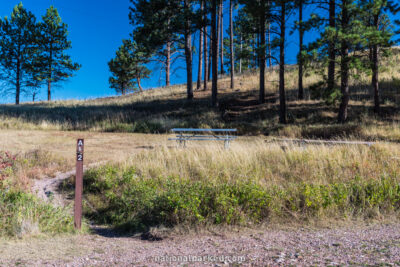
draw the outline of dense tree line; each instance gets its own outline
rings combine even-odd
[[[24,8],[22,2],[14,7],[10,17],[0,18],[0,81],[5,84],[5,93],[11,94],[15,94],[15,103],[19,105],[22,92],[32,96],[32,100],[34,101],[41,87],[47,83],[47,90],[48,100],[51,101],[52,84],[58,83],[67,79],[72,76],[75,71],[79,70],[80,65],[72,61],[69,55],[64,52],[71,47],[71,43],[68,39],[68,34],[67,25],[63,23],[56,8],[52,6],[46,10],[46,14],[42,16],[42,20],[38,22],[33,13]]]
[[[339,102],[338,122],[346,122],[350,92],[349,81],[353,78],[355,69],[371,73],[371,85],[374,90],[374,110],[379,113],[380,107],[379,76],[379,61],[390,49],[385,49],[395,44],[394,38],[398,32],[397,28],[400,22],[390,20],[391,15],[395,16],[399,11],[399,5],[393,0],[293,0],[200,0],[196,1],[158,0],[131,0],[130,21],[134,27],[132,38],[141,49],[143,60],[133,65],[144,64],[150,60],[158,60],[164,68],[166,75],[166,85],[170,85],[171,57],[173,53],[183,54],[186,63],[187,83],[187,100],[193,99],[193,47],[197,45],[192,42],[193,35],[197,35],[199,41],[196,49],[198,56],[197,90],[208,90],[207,82],[211,80],[211,106],[218,106],[218,76],[226,71],[230,71],[231,89],[235,88],[235,73],[240,73],[247,69],[259,69],[259,103],[265,103],[265,76],[267,67],[278,66],[279,74],[279,116],[281,124],[287,122],[286,108],[285,71],[287,35],[297,31],[299,36],[298,67],[298,99],[304,99],[303,75],[308,65],[312,64],[320,66],[323,81],[310,87],[313,97],[323,98],[329,103]],[[311,30],[319,32],[319,38],[305,46],[304,40],[306,33]],[[228,37],[224,39],[224,18],[227,12],[229,17]],[[317,11],[306,17],[304,10],[309,8]],[[294,16],[296,21],[294,27],[289,25],[288,20]]]

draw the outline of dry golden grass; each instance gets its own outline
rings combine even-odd
[[[0,145],[0,151],[10,151],[16,154],[19,153],[23,154],[38,150],[45,152],[49,152],[64,159],[64,163],[66,167],[72,168],[75,164],[76,148],[76,140],[79,138],[85,138],[85,163],[91,163],[105,161],[119,161],[125,159],[139,150],[148,149],[153,147],[167,144],[167,135],[161,135],[132,134],[122,133],[107,133],[85,132],[81,132],[43,131],[6,130],[0,130],[0,140],[4,140]]]
[[[225,150],[221,144],[192,144],[186,149],[162,147],[152,150],[138,153],[129,158],[123,165],[134,166],[139,176],[144,178],[173,177],[187,178],[194,181],[198,180],[209,181],[239,181],[248,180],[269,186],[274,185],[281,185],[287,183],[305,183],[328,184],[339,182],[347,182],[358,176],[368,179],[379,179],[385,176],[396,176],[400,171],[400,145],[383,143],[374,145],[372,147],[356,145],[335,146],[315,145],[300,147],[292,144],[282,150],[282,143],[270,143],[261,138],[243,139],[233,143],[230,150]]]

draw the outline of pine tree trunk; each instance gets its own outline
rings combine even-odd
[[[272,56],[271,39],[271,25],[269,21],[268,26],[268,52],[269,68],[273,67],[272,66]]]
[[[377,45],[374,45],[373,48],[373,52],[372,71],[373,71],[372,76],[372,83],[374,90],[374,111],[375,113],[379,113],[380,111],[380,100],[379,81],[379,59],[378,55],[379,49]]]
[[[299,53],[299,57],[298,68],[299,66],[298,73],[298,87],[299,85],[298,92],[298,97],[300,100],[304,99],[303,77],[303,54],[302,56],[303,48],[304,35],[303,20],[303,0],[299,0],[299,47],[300,45]]]
[[[229,28],[230,26],[230,56],[231,74],[231,81],[230,88],[233,89],[234,89],[234,74],[235,70],[234,57],[234,42],[233,21],[233,7],[234,5],[233,0],[230,0],[229,22],[230,23]]]
[[[224,29],[223,24],[224,26],[223,19],[223,0],[221,0],[220,5],[220,36],[220,46],[221,44],[220,51],[220,59],[221,63],[220,67],[220,71],[222,75],[225,74],[224,67],[224,39],[223,37],[224,33]]]
[[[379,114],[380,110],[380,101],[379,80],[379,49],[378,45],[374,44],[372,48],[372,85],[374,89],[374,112]],[[374,26],[378,31],[379,29],[379,13],[375,15],[374,16]]]
[[[254,34],[253,47],[253,63],[254,69],[256,69],[258,65],[257,62],[256,48],[257,40],[257,36],[258,35]]]
[[[328,89],[327,87],[328,92],[332,92],[334,88],[335,84],[335,62],[336,58],[335,47],[335,42],[336,41],[332,40],[329,42],[328,53],[329,60],[328,69],[328,82],[327,80]],[[336,28],[336,5],[335,0],[329,0],[329,26],[332,28]]]
[[[239,72],[241,75],[242,71],[242,59],[240,55],[239,62]],[[242,35],[240,35],[240,54],[242,55],[243,46],[242,41]]]
[[[124,83],[122,83],[120,84],[121,88],[121,94],[124,96],[126,93],[126,91]]]
[[[260,38],[261,40],[260,35],[260,33],[259,32],[256,34],[257,42],[257,48],[260,48]],[[256,55],[257,59],[256,63],[259,68],[260,64],[260,55],[257,51]],[[257,29],[260,31],[262,29]]]
[[[17,61],[17,65],[16,80],[16,97],[15,104],[18,105],[19,105],[20,101],[20,80],[21,72],[20,68],[21,68],[20,64],[20,60],[18,57]]]
[[[51,43],[50,47],[49,60],[49,69],[48,86],[48,99],[46,100],[51,101],[51,86],[52,72],[53,68],[52,70],[53,65],[52,67],[52,62],[53,56],[52,58],[53,52],[53,46]]]
[[[221,11],[221,4],[219,4],[218,7],[217,24],[217,54],[216,56],[217,72],[218,75],[219,60],[220,56],[220,35],[221,37],[220,29],[220,25]],[[219,0],[221,1],[223,0]],[[214,57],[213,58],[214,60]]]
[[[350,97],[349,94],[349,46],[348,41],[344,39],[341,43],[341,91],[342,95],[340,107],[339,109],[338,120],[339,123],[343,123],[347,120],[348,114],[348,105]],[[349,25],[348,3],[347,0],[343,0],[342,17],[342,29],[346,35]]]
[[[137,78],[138,85],[140,92],[143,92],[143,89],[141,85],[141,79],[139,78]]]
[[[218,45],[216,40],[218,39],[217,32],[217,0],[212,0],[211,28],[212,34],[212,106],[215,107],[219,104],[217,103],[218,79],[218,60],[217,62],[218,56]]]
[[[208,83],[207,85],[209,69],[208,66],[208,41],[207,30],[207,26],[204,26],[203,32],[204,34],[203,38],[204,46],[203,51],[204,49],[204,82],[203,89],[204,91],[208,90]],[[204,1],[204,9],[207,10],[207,1]],[[204,18],[205,20],[207,16],[207,12],[205,10],[204,14]]]
[[[171,56],[171,42],[167,42],[166,47],[166,86],[170,86],[170,74]]]
[[[212,35],[209,40],[210,42],[209,46],[209,50],[208,67],[208,76],[207,81],[210,81],[211,80],[212,66],[212,57],[213,59],[212,54],[213,44],[212,37],[213,39]],[[210,29],[211,31],[213,30],[211,29]]]
[[[286,107],[285,84],[285,45],[286,23],[286,5],[285,1],[282,1],[281,5],[280,30],[280,51],[279,74],[279,86],[280,110],[280,114],[279,119],[280,123],[285,124],[287,123]]]
[[[201,29],[200,28],[199,35],[199,55],[198,70],[197,85],[196,90],[200,90],[201,86],[202,77],[203,57],[203,50],[202,52],[203,44],[203,33]],[[203,14],[204,8],[204,0],[202,0],[201,3],[201,10]]]
[[[259,96],[259,102],[264,104],[265,100],[265,66],[266,62],[265,57],[266,52],[265,49],[260,49],[259,63],[260,69],[260,77],[259,81],[260,85]],[[264,10],[260,10],[260,18],[259,16],[260,22],[260,26],[259,24],[260,30],[260,42],[261,46],[259,47],[265,48],[265,37],[266,33],[265,22],[265,12]],[[265,0],[261,0],[262,5],[263,4]]]
[[[185,21],[185,52],[186,63],[187,77],[187,99],[192,101],[193,97],[193,86],[192,65],[192,45],[190,29],[190,18],[186,16]],[[185,9],[188,9],[190,4],[190,0],[185,0],[184,3]]]
[[[47,89],[48,97],[48,101],[51,101],[51,78],[49,78],[47,82],[48,83],[47,86],[48,88]]]

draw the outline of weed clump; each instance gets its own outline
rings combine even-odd
[[[0,218],[0,237],[23,237],[41,234],[48,234],[69,233],[74,232],[73,221],[73,217],[67,213],[64,209],[55,207],[51,205],[42,202],[30,194],[20,191],[7,190],[7,191],[2,190],[0,193],[0,211],[2,215]]]

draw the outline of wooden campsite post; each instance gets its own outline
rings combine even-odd
[[[82,203],[83,183],[83,163],[84,143],[84,139],[78,139],[77,142],[77,157],[76,170],[75,189],[75,193],[74,214],[74,223],[75,229],[81,230],[82,207]]]

